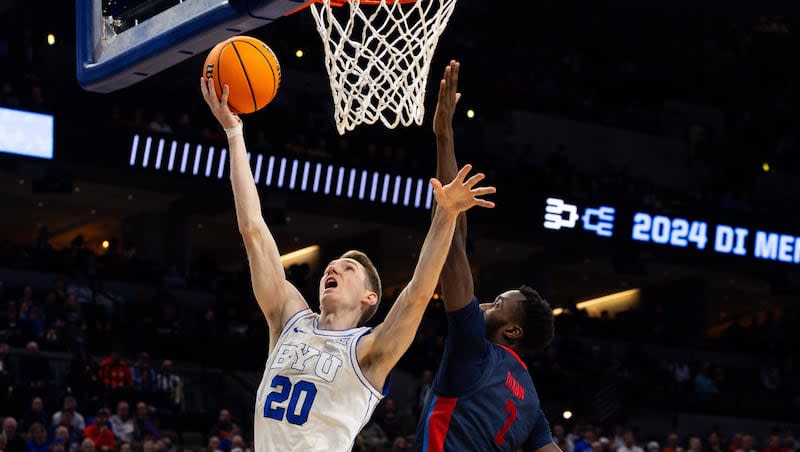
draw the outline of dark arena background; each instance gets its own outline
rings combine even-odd
[[[282,253],[287,276],[314,306],[323,265],[349,248],[365,250],[383,276],[385,300],[371,325],[381,320],[410,276],[431,215],[426,182],[435,172],[435,143],[431,125],[442,69],[452,57],[462,62],[454,140],[459,163],[472,162],[497,189],[495,210],[470,210],[468,248],[480,301],[525,283],[537,289],[555,308],[554,343],[527,362],[555,440],[564,452],[800,452],[800,231],[800,17],[797,6],[746,8],[723,2],[542,1],[514,2],[460,0],[434,54],[428,82],[424,125],[391,129],[365,125],[343,135],[337,133],[320,39],[310,14],[294,14],[245,33],[262,39],[276,52],[284,76],[275,101],[245,119],[245,133],[266,219]],[[267,355],[268,330],[251,290],[247,259],[236,222],[223,132],[207,109],[198,88],[205,51],[123,89],[103,94],[83,89],[76,79],[76,2],[0,0],[0,347],[0,451],[252,452],[254,398]],[[436,293],[411,348],[393,372],[391,392],[358,437],[354,451],[410,451],[422,402],[440,360],[446,331],[442,301]],[[117,34],[145,23],[177,1],[105,1],[102,6]],[[114,444],[87,439],[86,431],[105,408],[112,417]]]

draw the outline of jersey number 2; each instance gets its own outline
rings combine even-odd
[[[310,410],[317,392],[317,388],[313,383],[302,380],[293,385],[286,376],[276,375],[271,382],[271,388],[276,389],[267,396],[264,406],[264,417],[282,421],[285,415],[286,420],[290,423],[296,425],[303,425],[308,419]],[[273,407],[273,404],[281,404],[288,399],[290,399],[287,407]],[[299,414],[297,411],[297,403],[301,403]],[[300,402],[301,396],[304,396],[302,402]]]
[[[497,444],[501,446],[505,445],[505,439],[504,437],[509,430],[513,422],[515,421],[517,412],[516,405],[510,400],[506,400],[505,411],[508,416],[504,424],[495,436],[494,440]]]

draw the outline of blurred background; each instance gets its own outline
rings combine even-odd
[[[435,145],[431,128],[439,77],[450,58],[461,61],[460,100],[455,122],[458,161],[473,163],[498,190],[495,210],[469,212],[469,250],[479,300],[525,283],[534,287],[556,308],[556,339],[528,364],[557,442],[565,452],[737,451],[784,452],[800,450],[800,375],[796,327],[800,324],[800,147],[798,39],[800,16],[790,5],[779,15],[715,1],[658,3],[561,1],[534,1],[520,14],[516,5],[460,0],[432,60],[424,125],[395,129],[364,125],[344,135],[337,134],[322,45],[310,13],[288,16],[246,34],[265,40],[280,60],[284,78],[274,102],[244,119],[252,165],[264,166],[259,184],[265,216],[282,252],[288,276],[315,306],[321,264],[353,247],[371,255],[384,279],[385,300],[372,324],[379,322],[411,274],[430,216],[423,181],[435,173]],[[250,288],[246,256],[237,230],[224,156],[225,137],[203,102],[197,85],[205,55],[199,54],[125,89],[105,94],[86,91],[76,82],[74,2],[0,1],[0,104],[5,137],[24,131],[7,112],[37,112],[52,120],[52,158],[37,158],[0,151],[0,407],[7,451],[22,444],[30,451],[113,449],[243,452],[252,448],[253,401],[266,357],[268,333]],[[440,358],[446,329],[441,300],[436,293],[412,347],[396,369],[392,391],[357,441],[358,451],[406,450],[411,444],[421,403]],[[105,2],[118,16],[141,22],[172,5],[162,0]],[[87,430],[104,408],[110,411],[115,444],[100,443]],[[338,175],[342,188],[311,188],[313,172]],[[48,138],[23,133],[22,142]]]

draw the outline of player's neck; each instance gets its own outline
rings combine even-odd
[[[325,311],[320,313],[318,324],[319,329],[328,330],[348,330],[357,327],[358,319],[350,312],[329,312]]]

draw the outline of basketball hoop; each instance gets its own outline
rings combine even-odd
[[[325,60],[335,107],[335,120],[340,136],[361,124],[373,124],[379,121],[392,130],[399,125],[408,126],[414,123],[421,126],[424,115],[424,97],[431,61],[440,36],[446,27],[457,0],[312,0],[310,7],[325,49]]]

